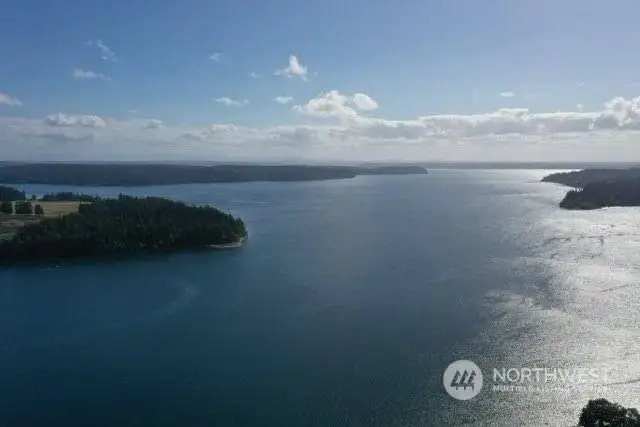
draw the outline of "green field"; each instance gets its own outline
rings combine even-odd
[[[33,207],[37,204],[41,205],[44,211],[44,216],[8,214],[0,214],[0,240],[9,239],[22,227],[26,225],[36,223],[47,217],[56,217],[67,214],[77,212],[81,202],[65,201],[48,202],[32,201]]]

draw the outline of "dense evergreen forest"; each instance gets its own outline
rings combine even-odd
[[[640,178],[633,179],[610,181],[594,182],[587,184],[583,188],[569,191],[560,203],[560,207],[567,209],[581,210],[596,209],[615,206],[627,207],[632,206],[640,206]]]
[[[640,168],[631,168],[627,169],[596,169],[553,174],[543,178],[543,182],[554,182],[576,188],[569,191],[560,203],[560,207],[565,209],[580,210],[598,209],[603,207],[622,206],[626,207],[633,206],[640,206]]]
[[[640,178],[640,167],[620,169],[588,169],[577,171],[549,174],[542,179],[543,182],[551,182],[573,187],[578,188],[582,188],[591,183],[602,182],[610,182],[620,180],[627,180]]]
[[[416,166],[352,167],[348,166],[280,166],[234,165],[200,166],[167,164],[101,163],[96,164],[58,163],[8,164],[0,167],[0,182],[13,183],[32,183],[62,185],[97,186],[129,186],[162,185],[193,183],[210,183],[268,181],[305,181],[350,178],[364,174],[380,174],[385,175],[394,174],[427,174],[426,169]]]
[[[11,201],[22,200],[26,198],[25,193],[14,188],[9,187],[5,186],[0,186],[0,201]]]
[[[46,218],[37,223],[23,227],[9,240],[0,242],[0,261],[40,260],[144,251],[167,250],[180,248],[199,247],[216,244],[232,244],[246,237],[246,230],[243,221],[212,207],[197,207],[161,198],[136,198],[122,195],[116,199],[104,199],[88,204],[80,204],[78,212],[55,218]]]

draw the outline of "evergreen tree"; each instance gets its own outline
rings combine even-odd
[[[28,215],[33,214],[33,207],[31,202],[29,201],[19,201],[15,203],[15,213],[17,214]]]
[[[2,201],[0,204],[0,212],[6,214],[12,214],[13,212],[13,203],[9,201]]]
[[[40,204],[36,204],[34,208],[34,211],[35,215],[44,215],[44,211],[41,205]]]
[[[21,200],[25,199],[25,193],[14,188],[4,186],[0,186],[0,201],[12,201]]]

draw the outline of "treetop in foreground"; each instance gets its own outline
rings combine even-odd
[[[610,402],[605,399],[598,399],[590,401],[582,410],[579,422],[579,427],[601,427],[605,426],[612,427],[640,427],[640,415],[637,409],[631,408],[626,408]]]

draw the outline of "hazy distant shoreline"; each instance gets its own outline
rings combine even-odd
[[[0,167],[0,183],[21,184],[40,184],[86,186],[142,186],[204,183],[273,182],[314,181],[336,179],[347,179],[362,175],[427,175],[425,167],[410,165],[360,166],[321,166],[299,165],[251,165],[229,164],[209,166],[178,164],[139,163],[27,163],[23,164],[6,164]]]
[[[368,168],[396,166],[402,167],[413,166],[422,167],[428,169],[559,169],[623,168],[640,167],[640,162],[621,162],[555,161],[522,162],[514,161],[370,161],[366,162],[346,161],[314,161],[298,159],[295,160],[269,161],[181,161],[163,160],[145,161],[138,160],[124,161],[99,160],[93,161],[40,161],[36,162],[24,160],[8,161],[0,161],[0,166],[11,165],[27,165],[40,164],[77,165],[81,164],[94,165],[166,165],[199,166],[237,166],[270,167],[274,166],[323,167],[331,168],[342,167]]]

